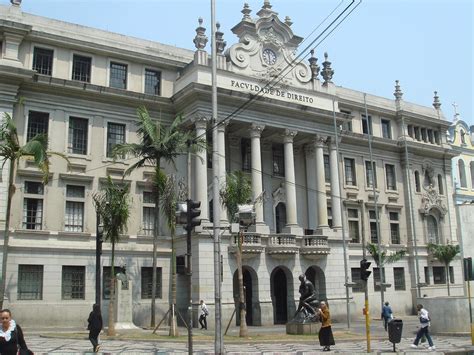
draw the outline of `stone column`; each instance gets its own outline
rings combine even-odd
[[[209,219],[208,189],[207,166],[207,149],[205,146],[204,149],[196,153],[196,156],[194,160],[194,189],[193,193],[195,201],[201,201],[201,219],[208,221]],[[199,116],[194,119],[196,134],[197,137],[201,137],[201,139],[206,140],[207,118],[203,116]]]
[[[314,145],[308,143],[305,147],[306,173],[307,194],[308,214],[308,228],[315,230],[318,226],[317,219],[317,208],[316,204],[317,198],[316,171],[316,167],[315,152]]]
[[[226,124],[220,124],[217,128],[217,136],[218,140],[217,144],[218,156],[218,165],[219,191],[226,183],[226,169],[225,136],[225,130]],[[227,217],[227,213],[225,207],[220,203],[221,208],[220,217],[221,221],[221,225],[228,223]]]
[[[328,227],[327,208],[326,191],[325,180],[324,161],[324,157],[323,148],[327,138],[323,136],[317,136],[314,142],[316,154],[316,172],[317,198],[317,206],[318,224],[318,228]]]
[[[330,151],[330,172],[331,192],[332,212],[333,228],[337,229],[342,228],[341,207],[341,197],[339,175],[339,167],[336,146],[334,139],[332,139],[329,145]]]
[[[261,154],[261,146],[260,142],[261,134],[265,126],[253,123],[250,130],[251,144],[251,172],[252,194],[253,200],[260,199],[255,203],[256,223],[255,230],[261,232],[269,232],[268,227],[266,228],[264,220],[263,202],[263,198],[262,194],[263,190],[262,171]],[[265,228],[265,231],[261,230]]]
[[[285,228],[285,233],[298,234],[302,234],[302,229],[298,226],[297,221],[296,185],[294,161],[293,140],[297,133],[297,131],[286,129],[284,135],[284,151],[285,173],[285,186],[287,202],[286,206],[287,224]]]

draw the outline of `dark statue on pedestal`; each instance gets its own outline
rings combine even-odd
[[[319,318],[317,310],[319,307],[319,301],[316,294],[314,285],[308,280],[304,274],[298,276],[301,283],[299,289],[299,293],[301,294],[298,307],[293,319],[291,322],[297,323],[301,323],[318,322]]]

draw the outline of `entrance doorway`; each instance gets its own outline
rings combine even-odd
[[[282,268],[278,267],[272,272],[271,283],[272,291],[272,295],[274,314],[274,324],[285,324],[288,320],[288,286],[286,274]]]
[[[311,266],[306,270],[305,275],[308,280],[312,282],[315,288],[315,290],[318,296],[318,300],[321,301],[327,301],[326,288],[325,276],[324,272],[320,267],[316,266]]]
[[[251,269],[247,267],[243,267],[243,277],[244,295],[244,299],[246,310],[246,321],[247,325],[258,325],[259,321],[255,319],[254,311],[257,307],[257,319],[258,317],[258,305],[257,280],[255,272]],[[236,325],[240,325],[239,297],[239,292],[238,273],[236,269],[233,278],[233,288],[234,298],[236,306]]]

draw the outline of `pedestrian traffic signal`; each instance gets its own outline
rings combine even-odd
[[[188,198],[187,203],[187,214],[186,212],[187,217],[186,230],[191,231],[197,226],[201,225],[201,220],[196,217],[199,217],[201,213],[200,209],[201,203],[200,201],[194,201]]]
[[[464,258],[464,275],[465,281],[473,281],[474,279],[474,273],[472,259],[471,257],[466,257],[468,258]]]
[[[367,281],[371,273],[371,271],[368,271],[369,266],[370,268],[371,262],[368,262],[366,259],[362,259],[360,262],[360,279],[366,281]]]

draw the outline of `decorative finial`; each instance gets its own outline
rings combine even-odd
[[[457,112],[457,108],[459,105],[455,102],[453,102],[452,105],[454,109],[454,121],[457,121],[459,118],[459,113]]]
[[[250,8],[248,4],[249,3],[244,3],[244,7],[241,12],[242,12],[244,16],[243,16],[242,20],[245,21],[251,21],[251,19],[250,14],[252,10]]]
[[[272,7],[272,5],[271,5],[269,0],[264,0],[264,5],[261,7],[264,9],[271,9]]]
[[[286,25],[290,26],[294,23],[290,20],[292,19],[288,16],[286,16],[285,19],[285,24],[288,24]]]
[[[314,49],[311,49],[310,54],[311,52],[311,56],[309,59],[309,64],[312,74],[312,78],[313,80],[317,79],[317,77],[319,73],[320,68],[317,64],[317,59],[318,58],[314,57]]]
[[[215,34],[216,36],[216,48],[217,54],[222,54],[224,50],[226,45],[226,41],[223,40],[223,32],[219,31],[220,27],[220,23],[218,22],[217,21],[216,26],[217,29]]]
[[[20,6],[22,1],[23,0],[10,0],[11,4],[15,6]]]
[[[321,72],[322,78],[323,76],[324,81],[323,85],[327,85],[328,83],[332,83],[331,79],[332,79],[334,72],[334,71],[331,67],[331,63],[332,62],[328,61],[328,56],[327,52],[324,53],[325,61],[322,63],[323,67],[323,68]]]
[[[401,100],[403,95],[403,93],[400,88],[399,81],[400,80],[395,80],[395,90],[394,95],[397,101]]]
[[[199,26],[196,29],[196,35],[193,41],[197,49],[200,50],[204,49],[208,41],[208,39],[206,35],[205,34],[206,28],[202,27],[203,19],[199,16],[198,22]]]
[[[439,96],[437,95],[437,91],[434,91],[434,98],[433,105],[436,110],[439,110],[441,105],[441,102],[439,100]]]

